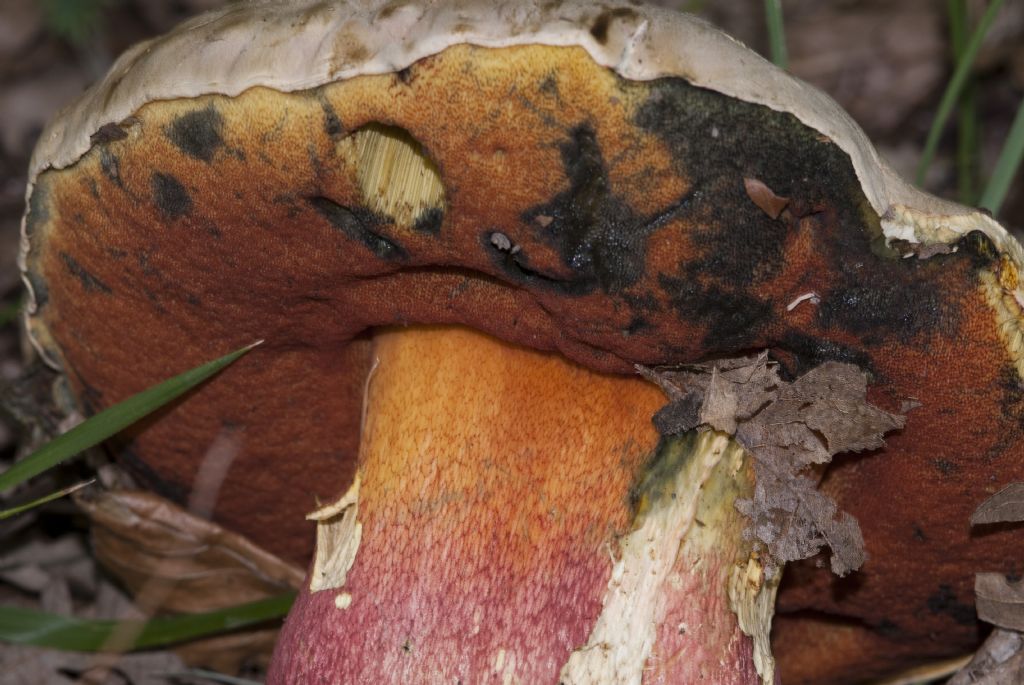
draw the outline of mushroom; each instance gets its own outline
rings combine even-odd
[[[480,681],[492,676],[515,682],[771,682],[774,667],[766,636],[775,604],[774,649],[785,682],[852,682],[971,649],[980,639],[970,588],[976,569],[1015,571],[1020,535],[1003,529],[971,537],[969,515],[985,494],[1022,477],[1021,248],[990,216],[922,194],[898,179],[838,105],[698,19],[632,2],[367,2],[231,4],[125,53],[106,78],[46,129],[31,163],[21,265],[31,296],[25,324],[39,354],[66,375],[80,409],[92,413],[186,366],[257,338],[267,340],[257,351],[122,442],[118,457],[149,489],[180,502],[193,487],[206,447],[226,431],[237,445],[213,519],[285,559],[311,564],[309,579],[278,644],[271,682]],[[703,430],[663,439],[649,420],[666,401],[658,387],[634,372],[739,357],[763,350],[781,378],[793,381],[829,364],[854,365],[867,375],[871,402],[908,420],[883,449],[840,459],[823,473],[820,491],[860,523],[868,558],[858,572],[835,578],[818,558],[788,565],[776,606],[772,553],[734,505],[757,501],[756,462],[727,431]]]

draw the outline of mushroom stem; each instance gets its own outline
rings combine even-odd
[[[426,328],[379,333],[374,342],[378,366],[369,384],[358,475],[347,495],[313,515],[319,524],[314,568],[278,642],[268,682],[436,682],[609,683],[680,682],[756,683],[753,641],[744,634],[730,606],[763,594],[733,501],[750,493],[752,474],[742,452],[724,435],[707,433],[660,441],[649,420],[664,400],[657,388],[641,379],[598,375],[555,356],[521,349],[464,329]]]

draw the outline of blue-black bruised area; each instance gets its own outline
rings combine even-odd
[[[224,123],[223,116],[211,105],[205,108],[189,112],[178,117],[166,127],[165,134],[176,147],[189,156],[207,163],[211,162],[219,149],[224,146],[223,131]]]
[[[867,202],[847,154],[791,115],[728,97],[673,78],[652,83],[650,95],[637,114],[636,125],[657,135],[669,149],[679,175],[688,179],[697,190],[683,213],[693,251],[680,255],[675,273],[657,274],[665,298],[682,317],[705,323],[704,345],[709,354],[766,346],[787,347],[813,364],[832,359],[869,366],[867,348],[888,339],[917,339],[924,346],[933,333],[957,329],[960,304],[939,287],[952,259],[967,259],[987,263],[985,246],[973,235],[957,255],[937,255],[927,260],[907,259],[885,245],[878,218]],[[814,331],[787,329],[778,322],[791,292],[772,291],[773,281],[794,267],[787,250],[799,240],[810,241],[828,283],[816,311]],[[775,220],[751,200],[743,183],[746,178],[759,180],[790,201],[787,213]]]
[[[378,226],[389,224],[389,220],[361,207],[349,208],[325,197],[318,196],[308,198],[308,203],[335,228],[362,244],[379,258],[387,260],[405,260],[408,256],[406,250],[393,239],[384,237],[376,230]]]
[[[607,164],[593,129],[585,124],[573,129],[559,147],[562,163],[570,188],[552,197],[550,202],[531,208],[522,214],[523,222],[534,229],[537,240],[554,248],[572,275],[568,278],[542,274],[530,267],[528,249],[504,254],[501,249],[494,252],[495,261],[514,280],[572,295],[581,295],[599,291],[610,294],[620,294],[638,283],[646,273],[648,237],[674,216],[683,212],[690,200],[689,196],[680,198],[675,204],[651,216],[640,215],[611,188]],[[486,248],[491,242],[485,234],[483,242]]]

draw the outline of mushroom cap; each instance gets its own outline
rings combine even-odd
[[[586,50],[595,62],[630,80],[642,81],[676,76],[733,98],[790,113],[848,153],[867,198],[881,218],[887,237],[922,243],[949,243],[970,230],[983,230],[999,247],[1021,261],[1021,249],[994,220],[966,207],[925,194],[897,177],[853,120],[831,97],[781,70],[701,18],[635,2],[597,4],[580,0],[519,0],[497,4],[485,0],[425,1],[383,0],[300,1],[283,5],[272,0],[257,1],[210,12],[184,23],[168,34],[136,45],[121,56],[104,79],[45,128],[30,163],[28,195],[36,176],[46,168],[63,168],[80,158],[92,145],[92,137],[105,125],[122,121],[149,102],[216,94],[234,96],[256,86],[292,93],[359,76],[396,72],[454,45],[465,44],[496,48],[523,45],[575,46]]]
[[[861,522],[871,559],[862,574],[842,585],[808,565],[793,572],[801,581],[780,597],[780,608],[840,614],[881,629],[879,641],[939,652],[970,645],[978,633],[970,611],[970,574],[981,568],[1007,568],[1008,531],[971,540],[966,522],[987,489],[1021,478],[1022,412],[1021,248],[990,216],[922,194],[897,178],[846,114],[829,97],[794,79],[699,19],[631,3],[464,2],[250,3],[207,14],[126,53],[103,80],[47,128],[32,160],[20,262],[30,291],[27,328],[40,353],[67,374],[81,407],[92,412],[225,349],[266,337],[266,345],[130,439],[121,456],[153,489],[183,500],[208,444],[225,431],[241,444],[215,512],[216,519],[290,559],[305,559],[311,543],[301,515],[346,488],[357,448],[362,381],[369,364],[365,330],[387,324],[460,323],[606,371],[629,374],[633,364],[676,364],[767,348],[794,373],[831,358],[855,363],[872,373],[874,401],[895,411],[912,399],[922,403],[884,454],[844,462],[823,485]],[[359,133],[376,128],[420,154],[440,182],[441,194],[409,210],[376,201],[359,174]],[[928,642],[929,631],[951,636],[941,647]],[[963,557],[951,571],[949,548]]]

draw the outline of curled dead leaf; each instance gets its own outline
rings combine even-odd
[[[148,612],[200,613],[263,599],[300,587],[304,576],[303,569],[287,563],[258,547],[245,538],[197,516],[152,493],[122,490],[100,492],[76,498],[76,502],[91,519],[93,544],[97,559],[134,595],[136,603]],[[197,641],[182,646],[178,652],[189,664],[207,666],[225,672],[237,672],[243,663],[267,663],[277,631],[264,628],[244,631]]]
[[[947,685],[1018,685],[1024,681],[1024,637],[1019,632],[996,628],[990,635],[967,665],[948,681]]]

